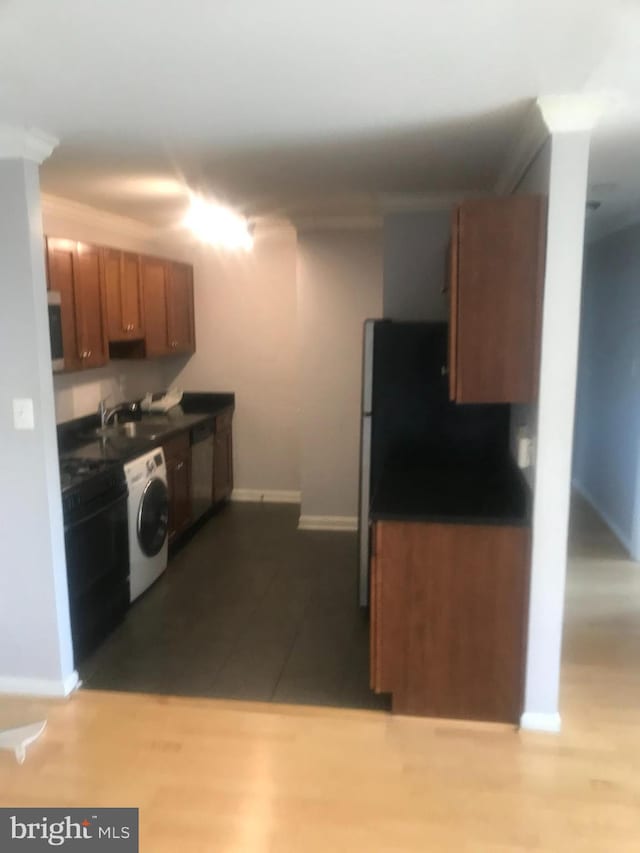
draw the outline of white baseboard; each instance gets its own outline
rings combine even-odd
[[[358,521],[357,517],[345,516],[323,516],[301,515],[298,524],[298,529],[303,530],[330,531],[357,531],[358,527]]]
[[[79,675],[75,670],[63,680],[10,677],[0,677],[0,695],[17,695],[59,698],[66,697],[79,686]]]
[[[599,503],[580,481],[573,479],[572,484],[573,488],[581,495],[596,513],[604,522],[628,552],[633,557],[633,550],[630,538],[624,534],[616,522],[610,516],[599,504]]]
[[[522,714],[520,721],[520,728],[524,730],[545,732],[552,733],[559,733],[561,730],[561,718],[559,713],[548,713],[526,712]]]
[[[231,500],[237,502],[254,502],[275,503],[298,504],[301,502],[301,491],[273,490],[247,489],[234,489],[231,496]]]

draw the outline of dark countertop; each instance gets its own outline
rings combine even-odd
[[[131,437],[124,435],[98,437],[93,434],[100,425],[99,415],[90,415],[70,421],[58,425],[58,440],[60,456],[90,459],[120,460],[124,462],[139,456],[160,445],[171,437],[190,429],[197,424],[208,421],[225,410],[235,406],[235,397],[234,393],[218,393],[188,392],[183,395],[182,405],[175,407],[165,414],[157,413],[143,413],[141,423],[153,426],[153,438],[142,436]]]
[[[530,490],[522,474],[511,458],[478,464],[468,460],[446,458],[429,461],[422,461],[410,467],[405,465],[389,467],[383,473],[372,497],[370,515],[372,521],[384,520],[472,524],[498,524],[512,526],[526,526],[530,524]]]

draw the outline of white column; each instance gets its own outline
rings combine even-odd
[[[0,563],[0,692],[66,696],[76,684],[71,644],[50,348],[38,166],[57,142],[41,133],[0,126],[0,371],[0,521],[2,552]],[[33,429],[15,429],[13,402],[22,399],[33,401]]]
[[[582,277],[582,265],[590,132],[601,106],[581,96],[543,99],[539,105],[551,136],[548,219],[539,398],[533,520],[533,543],[524,713],[521,722],[524,728],[553,731],[560,730],[559,689],[567,550],[573,436]]]

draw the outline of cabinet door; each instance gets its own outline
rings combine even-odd
[[[140,256],[127,252],[122,252],[122,308],[123,325],[127,335],[127,339],[141,339],[144,335],[143,312],[141,286],[140,263]]]
[[[191,353],[195,351],[193,312],[193,301],[192,270],[190,266],[172,261],[169,265],[168,300],[168,312],[169,346],[172,352]]]
[[[213,497],[214,503],[227,499],[233,490],[233,453],[232,432],[230,425],[219,432],[216,432],[214,442],[214,470]]]
[[[139,339],[143,337],[142,311],[142,301],[139,257],[133,254],[111,249],[104,249],[104,270],[109,340],[116,342]]]
[[[385,687],[393,693],[393,710],[400,713],[517,723],[522,705],[529,564],[529,530],[519,527],[389,522],[381,522],[382,534],[376,554],[380,619],[376,628],[381,633],[378,648],[384,659],[377,664]]]
[[[59,292],[61,297],[61,308],[62,330],[65,370],[69,371],[81,369],[82,361],[79,354],[80,350],[77,333],[76,312],[76,303],[74,289],[74,265],[75,243],[68,240],[53,238],[47,238],[47,247],[49,284],[50,290]]]
[[[145,346],[147,356],[155,356],[166,355],[171,351],[169,347],[167,305],[168,298],[167,279],[167,263],[159,259],[144,256],[140,261],[140,266],[143,295],[143,306],[145,322]]]
[[[83,368],[92,368],[105,365],[109,361],[106,334],[106,323],[101,250],[97,247],[77,242],[74,260],[74,277],[78,333],[79,353]]]
[[[103,253],[104,263],[105,292],[107,309],[107,332],[109,341],[119,341],[125,339],[123,325],[122,285],[121,268],[121,251],[106,248]]]
[[[506,403],[529,402],[535,399],[537,392],[541,306],[544,268],[545,205],[541,197],[512,196],[504,198],[469,200],[458,209],[453,241],[454,253],[452,266],[456,273],[451,292],[451,397],[460,403]]]

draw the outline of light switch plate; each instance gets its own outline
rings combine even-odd
[[[14,428],[17,430],[33,430],[35,425],[34,422],[34,415],[33,400],[30,398],[15,398],[13,401],[13,412]]]

